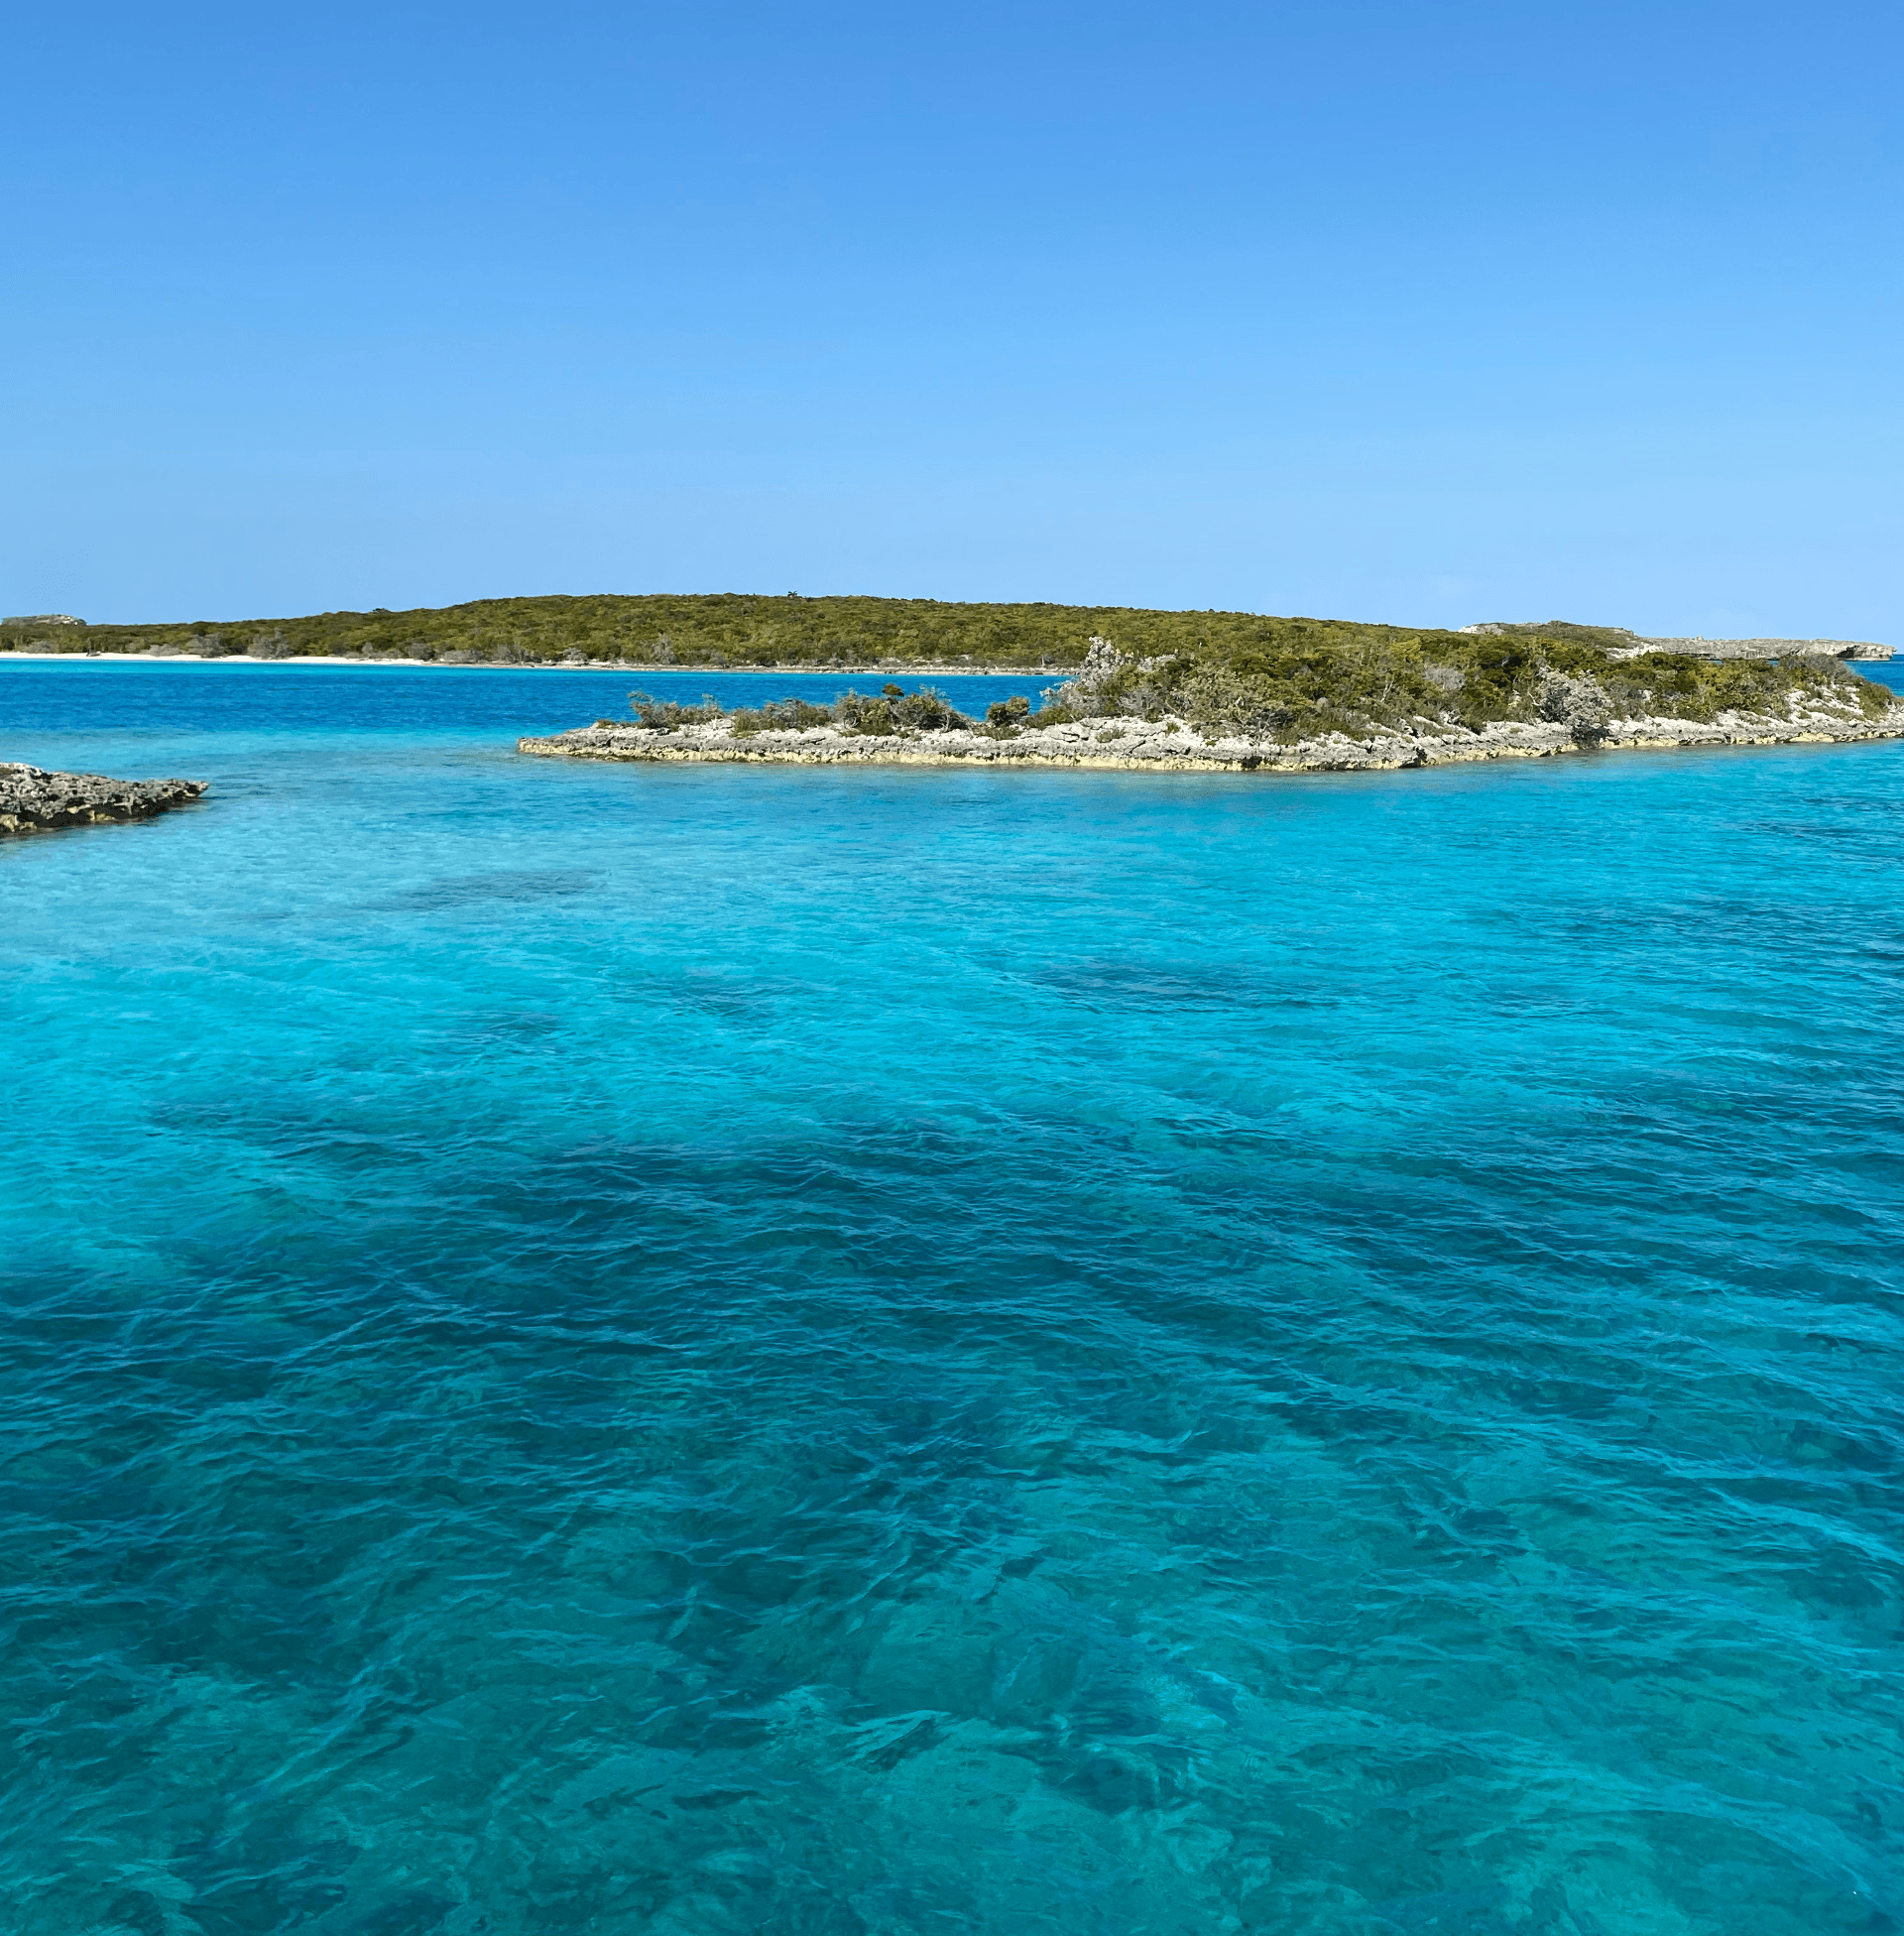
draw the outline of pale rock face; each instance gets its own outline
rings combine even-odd
[[[1039,728],[1035,716],[1020,730],[1000,735],[963,727],[869,736],[827,726],[740,735],[727,718],[668,730],[607,722],[563,734],[518,742],[524,754],[611,761],[1076,767],[1104,769],[1303,772],[1399,769],[1506,758],[1537,758],[1595,749],[1748,745],[1904,737],[1904,707],[1870,720],[1851,697],[1821,696],[1776,715],[1727,714],[1709,722],[1660,717],[1613,719],[1596,682],[1555,674],[1542,690],[1539,720],[1497,722],[1476,729],[1428,719],[1360,736],[1334,731],[1294,739],[1248,735],[1207,736],[1179,719],[1090,718]]]
[[[1595,627],[1597,634],[1626,642],[1608,648],[1613,660],[1628,659],[1654,652],[1674,652],[1715,660],[1737,659],[1778,660],[1804,656],[1818,656],[1856,661],[1889,661],[1895,648],[1879,643],[1826,639],[1756,638],[1713,639],[1702,637],[1647,637],[1619,627]],[[1495,637],[1568,631],[1563,621],[1551,621],[1494,622],[1472,624],[1458,629],[1463,635]]]

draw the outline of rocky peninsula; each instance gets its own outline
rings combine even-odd
[[[0,763],[0,838],[67,827],[142,820],[196,800],[207,790],[207,783],[176,779],[134,783],[95,775],[54,772],[19,763]]]
[[[847,693],[830,708],[794,698],[730,713],[711,700],[696,708],[634,694],[634,717],[517,742],[524,755],[610,761],[838,765],[941,765],[1289,773],[1392,770],[1600,750],[1777,745],[1904,737],[1904,702],[1824,653],[1771,662],[1717,662],[1669,652],[1613,656],[1598,641],[1482,638],[1430,652],[1378,642],[1323,649],[1277,665],[1135,659],[1098,637],[1077,676],[1046,691],[1037,712],[1026,695],[994,705],[983,721],[957,713],[939,693],[888,684],[880,694]]]

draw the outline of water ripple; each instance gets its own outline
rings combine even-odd
[[[1904,1033],[1889,1000],[1899,932],[1879,826],[1898,786],[1892,747],[1268,786],[1177,777],[569,771],[488,757],[496,731],[420,674],[378,739],[258,712],[142,728],[140,763],[238,778],[222,811],[6,856],[11,917],[0,938],[15,1042],[1,1389],[7,1926],[29,1936],[545,1936],[562,1931],[859,1936],[953,1930],[1863,1936],[1904,1923],[1904,1307],[1897,1294]],[[323,912],[265,925],[259,902]]]

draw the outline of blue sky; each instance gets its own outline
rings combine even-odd
[[[227,618],[546,591],[742,589],[1215,607],[1424,623],[1562,616],[1656,631],[1904,638],[1900,571],[1900,12],[1893,6],[1371,4],[828,6],[85,6],[14,15],[4,139],[6,301],[0,608],[113,619]]]

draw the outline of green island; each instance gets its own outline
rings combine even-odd
[[[345,657],[457,664],[536,665],[588,663],[695,669],[932,667],[945,670],[1059,669],[1081,664],[1091,635],[1111,636],[1142,655],[1278,649],[1284,642],[1376,632],[1408,637],[1407,628],[1354,626],[1244,614],[847,596],[730,594],[543,596],[486,600],[411,611],[331,612],[302,617],[139,625],[91,625],[60,615],[0,620],[0,651],[285,659]]]
[[[1226,612],[844,596],[602,595],[480,600],[441,608],[332,612],[290,618],[111,625],[60,615],[0,618],[0,652],[264,660],[332,659],[458,665],[544,666],[585,664],[688,669],[814,669],[1057,670],[1082,666],[1094,639],[1108,639],[1131,659],[1226,666],[1247,674],[1355,661],[1405,666],[1417,657],[1466,665],[1477,651],[1512,657],[1516,638],[1543,642],[1550,655],[1581,649],[1618,655],[1663,645],[1705,647],[1707,642],[1642,640],[1629,631],[1560,622],[1479,627],[1460,632],[1389,624]],[[1756,649],[1819,647],[1888,658],[1888,649],[1825,641],[1751,641]]]
[[[0,620],[0,651],[43,654],[417,665],[938,674],[1025,673],[1034,684],[979,721],[931,692],[849,693],[830,707],[793,697],[742,712],[638,699],[635,716],[522,744],[524,752],[614,759],[945,762],[953,760],[1111,766],[1387,767],[1618,746],[1888,737],[1904,731],[1904,712],[1889,689],[1850,670],[1845,659],[1888,657],[1888,648],[1846,642],[1651,640],[1622,629],[1557,621],[1448,629],[1244,613],[786,594],[518,597],[402,612],[342,612],[217,624],[92,625],[60,614]]]
[[[631,717],[518,742],[527,755],[606,760],[834,764],[998,764],[1301,771],[1402,768],[1609,748],[1772,744],[1904,736],[1904,707],[1890,688],[1858,675],[1833,654],[1792,641],[1779,657],[1727,657],[1653,649],[1630,633],[1565,624],[1490,627],[1458,633],[1262,621],[1285,629],[1236,644],[1148,654],[1096,634],[1070,674],[1043,688],[1036,709],[1028,692],[992,704],[983,720],[960,714],[940,692],[887,682],[877,694],[850,690],[829,706],[796,696],[729,712],[710,696],[699,707],[634,692]]]

